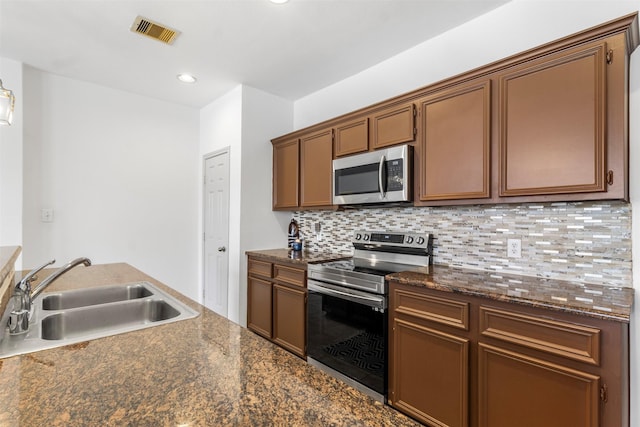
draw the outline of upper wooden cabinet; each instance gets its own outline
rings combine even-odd
[[[337,125],[335,128],[335,157],[339,157],[368,151],[369,145],[369,119],[365,117],[342,124]]]
[[[276,140],[273,141],[273,210],[293,210],[310,207],[332,207],[332,170],[333,148],[333,129],[329,129],[301,136],[300,138]]]
[[[298,207],[299,152],[299,141],[296,137],[295,139],[287,140],[273,144],[273,188],[272,201],[274,210],[281,209],[289,209]]]
[[[372,114],[370,119],[371,125],[371,149],[377,149],[385,147],[414,141],[416,132],[415,123],[415,119],[416,111],[413,103],[394,106]]]
[[[420,89],[289,134],[273,140],[274,146],[335,130],[335,141],[321,148],[319,143],[307,160],[318,158],[320,163],[314,172],[299,171],[308,180],[312,173],[320,181],[308,184],[305,197],[297,203],[281,199],[284,185],[294,195],[291,183],[274,183],[274,209],[325,207],[331,200],[331,195],[320,188],[331,173],[328,158],[329,145],[334,148],[333,158],[405,143],[415,146],[414,167],[414,205],[429,206],[482,203],[545,202],[587,200],[629,200],[629,178],[629,73],[630,55],[640,43],[637,12],[453,77]],[[284,179],[280,171],[274,171],[274,179]]]
[[[512,196],[586,192],[600,192],[606,190],[606,132],[607,42],[597,42],[548,57],[506,71],[499,76],[500,100],[500,196]]]
[[[302,207],[307,207],[328,206],[332,204],[332,170],[333,148],[333,129],[328,129],[307,136],[303,136],[300,140],[300,201]]]
[[[420,201],[478,198],[490,197],[490,141],[491,113],[490,81],[485,79],[471,84],[464,84],[434,94],[419,101],[421,135],[419,139],[419,168],[418,197]]]

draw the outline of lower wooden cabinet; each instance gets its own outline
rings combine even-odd
[[[390,282],[389,343],[389,404],[429,426],[517,427],[588,427],[629,426],[629,323],[591,317],[434,290]]]
[[[503,426],[519,426],[523,427],[554,426],[599,427],[600,389],[600,376],[530,356],[524,353],[515,352],[480,343],[478,351],[479,381],[479,425],[484,427]]]
[[[306,269],[278,263],[273,263],[249,257],[248,261],[247,296],[247,327],[251,330],[281,346],[302,358],[306,358]]]
[[[272,334],[272,283],[264,280],[249,276],[248,279],[248,298],[247,311],[248,315],[247,324],[248,328],[267,338],[271,338]]]
[[[409,322],[399,319],[394,319],[393,326],[394,333],[392,367],[392,403],[395,407],[412,415],[422,422],[439,426],[468,426],[469,366],[469,340],[426,327],[418,323]],[[429,363],[424,362],[428,357]]]
[[[306,356],[306,289],[295,289],[291,287],[275,284],[273,287],[273,330],[272,339],[281,346],[302,357]]]

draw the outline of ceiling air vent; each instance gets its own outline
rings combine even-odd
[[[179,31],[171,29],[163,25],[148,19],[141,16],[137,16],[131,28],[131,31],[141,34],[160,41],[167,44],[172,44],[176,38],[180,33]]]

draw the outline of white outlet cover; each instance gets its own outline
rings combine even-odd
[[[510,258],[521,258],[521,239],[507,239],[507,256]]]

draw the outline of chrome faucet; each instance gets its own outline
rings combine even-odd
[[[8,323],[10,334],[14,335],[27,332],[29,327],[29,321],[31,316],[33,299],[36,297],[53,282],[65,273],[81,263],[87,266],[91,265],[90,259],[82,257],[71,261],[60,268],[47,277],[32,290],[31,286],[31,282],[37,278],[36,274],[49,265],[56,263],[54,259],[43,264],[30,272],[15,286],[14,293],[10,301],[12,306]]]
[[[91,263],[90,259],[83,257],[71,261],[66,264],[57,270],[46,278],[40,283],[36,287],[31,293],[31,297],[32,299],[36,297],[53,282],[65,273],[80,264],[83,264],[90,267]]]

